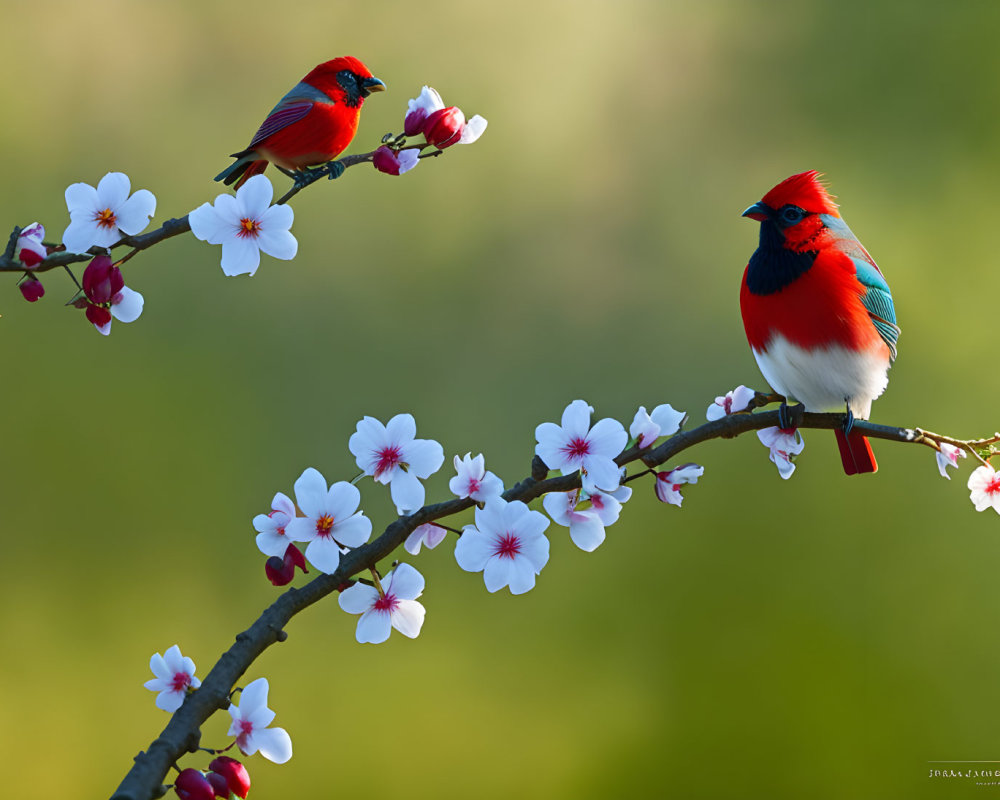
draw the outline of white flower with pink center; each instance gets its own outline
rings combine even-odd
[[[967,454],[965,450],[959,447],[945,443],[939,443],[940,450],[936,452],[936,460],[939,471],[942,476],[950,480],[950,476],[947,472],[947,467],[957,468],[959,457],[966,458]]]
[[[287,535],[286,530],[288,525],[297,515],[295,505],[287,496],[280,492],[275,495],[271,505],[271,511],[267,514],[261,514],[254,517],[253,526],[258,533],[256,537],[256,544],[264,555],[282,558],[292,541]]]
[[[381,580],[382,592],[375,587],[359,582],[341,592],[339,598],[340,607],[349,614],[362,614],[357,625],[356,636],[358,643],[381,643],[389,639],[392,627],[409,638],[417,638],[425,618],[425,608],[415,599],[421,596],[425,583],[423,576],[414,568],[401,562]]]
[[[970,491],[970,498],[978,512],[991,507],[1000,515],[1000,475],[988,465],[983,465],[974,470],[970,476],[967,485]]]
[[[704,467],[694,464],[686,464],[669,471],[656,473],[656,494],[659,500],[665,503],[681,506],[683,499],[681,492],[681,487],[686,484],[695,484],[704,473]]]
[[[580,470],[584,491],[591,495],[595,490],[613,491],[619,486],[621,473],[613,458],[621,453],[628,441],[628,435],[620,422],[610,418],[602,419],[591,428],[590,419],[594,409],[582,400],[574,400],[563,412],[561,426],[550,422],[540,424],[536,429],[537,444],[535,452],[550,469],[557,469],[567,474]]]
[[[158,708],[172,713],[180,707],[189,691],[198,688],[201,683],[195,675],[196,666],[191,658],[182,656],[178,646],[174,644],[162,656],[157,652],[150,658],[150,668],[156,678],[145,682],[144,687],[158,693],[155,703]]]
[[[757,431],[758,439],[769,449],[769,458],[776,466],[782,479],[788,479],[795,470],[794,457],[801,453],[804,447],[804,442],[802,436],[796,428],[783,429],[776,427],[770,427]]]
[[[640,406],[630,427],[629,432],[640,448],[650,447],[658,437],[671,435],[677,432],[687,417],[686,413],[674,410],[670,404],[664,404],[656,407],[651,413],[647,413],[644,406]]]
[[[371,520],[358,510],[360,502],[360,491],[352,484],[342,481],[329,486],[321,473],[313,468],[307,468],[294,484],[296,503],[305,516],[290,519],[285,527],[285,536],[292,541],[309,542],[304,555],[318,570],[328,574],[335,572],[338,567],[342,549],[355,548],[367,542],[372,530]]]
[[[291,260],[297,254],[297,241],[290,231],[294,218],[293,209],[286,204],[270,206],[274,187],[265,175],[254,175],[234,195],[220,193],[213,204],[206,203],[189,213],[188,219],[194,236],[213,245],[222,245],[221,268],[227,276],[255,273],[260,263],[260,251],[282,260]]]
[[[741,384],[735,389],[729,392],[724,396],[716,397],[714,403],[707,408],[706,416],[709,421],[714,421],[736,412],[746,410],[748,406],[755,396],[755,391]]]
[[[598,515],[604,525],[609,526],[618,520],[621,512],[622,505],[631,498],[633,489],[626,486],[621,486],[612,493],[597,491],[589,496],[591,507]]]
[[[397,414],[384,426],[379,420],[367,416],[357,424],[356,431],[349,439],[349,448],[361,470],[383,485],[389,484],[391,497],[400,515],[411,513],[424,505],[425,491],[421,481],[439,470],[444,460],[444,451],[440,444],[433,440],[416,439],[416,422],[411,414]]]
[[[239,705],[231,704],[228,709],[233,721],[227,734],[236,737],[236,743],[241,752],[248,756],[253,755],[259,751],[262,756],[275,763],[286,763],[292,756],[292,745],[289,735],[283,728],[268,728],[276,714],[267,707],[269,686],[266,678],[259,678],[246,686],[241,692]]]
[[[404,549],[411,554],[418,555],[423,544],[429,549],[433,549],[444,540],[447,534],[447,529],[432,523],[426,523],[417,527],[407,538],[404,543]]]
[[[578,509],[580,502],[580,490],[575,490],[565,493],[550,493],[543,498],[543,506],[551,518],[558,524],[569,529],[571,539],[579,548],[587,552],[593,552],[606,538],[606,527],[618,521],[623,503],[631,497],[632,489],[621,485],[614,493],[596,492],[581,502],[589,502],[589,507]]]
[[[481,453],[473,459],[470,452],[462,458],[456,455],[453,460],[457,475],[449,481],[449,489],[460,498],[470,498],[479,503],[484,502],[489,496],[502,494],[504,488],[501,479],[490,471],[486,471],[484,457]]]
[[[507,502],[497,495],[488,499],[482,508],[477,506],[475,512],[475,525],[466,525],[455,549],[455,556],[460,568],[470,572],[483,571],[486,589],[492,593],[507,585],[512,594],[523,594],[535,586],[535,577],[547,563],[549,555],[549,542],[544,533],[550,522],[542,513],[530,509],[521,501]]]
[[[71,220],[63,235],[63,242],[67,250],[74,253],[85,253],[92,247],[110,248],[125,235],[135,235],[144,230],[155,212],[156,202],[155,196],[143,188],[130,196],[131,186],[128,176],[118,172],[110,172],[103,177],[96,188],[86,183],[71,184],[66,190],[65,197]]]

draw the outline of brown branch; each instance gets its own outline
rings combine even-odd
[[[157,739],[135,757],[135,762],[111,800],[147,800],[163,793],[162,783],[172,763],[198,747],[201,726],[215,711],[228,709],[230,690],[251,665],[269,646],[286,638],[284,628],[294,615],[342,587],[355,574],[370,569],[398,548],[417,526],[470,509],[475,503],[469,499],[456,499],[426,506],[389,524],[378,538],[343,555],[336,573],[320,575],[302,587],[288,589],[246,630],[240,634],[207,675],[198,690],[188,696]],[[778,425],[778,410],[756,413],[737,413],[674,435],[653,449],[630,448],[614,459],[621,467],[639,461],[651,470],[701,442],[719,438],[731,438],[747,432]],[[581,486],[579,473],[549,478],[547,466],[536,456],[531,463],[531,475],[503,493],[505,500],[531,501],[546,493],[570,491]],[[916,429],[902,428],[857,421],[853,428],[870,437],[905,443],[922,444],[936,449],[939,442],[954,443],[967,449],[1000,440],[1000,436],[979,440],[958,440]],[[834,429],[843,426],[844,414],[805,413],[798,407],[790,409],[798,427],[809,429]],[[758,394],[758,402],[764,403],[771,395]]]

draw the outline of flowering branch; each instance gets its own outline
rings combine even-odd
[[[122,264],[136,253],[149,248],[165,240],[190,231],[189,214],[182,217],[168,219],[157,229],[133,236],[123,236],[109,248],[129,247],[133,250],[115,263]],[[44,272],[76,263],[88,262],[94,257],[105,253],[108,248],[92,247],[85,253],[75,253],[67,251],[61,243],[45,243],[52,253],[30,269],[34,273]],[[25,265],[13,257],[13,247],[8,243],[8,248],[0,258],[0,272],[25,272]],[[349,155],[335,161],[345,168],[372,161],[375,151],[362,154]],[[305,186],[295,186],[274,204],[285,204]],[[11,235],[11,242],[15,243],[21,231],[20,227],[16,227]]]
[[[162,783],[168,771],[185,753],[196,751],[200,744],[200,727],[214,712],[226,709],[235,683],[267,648],[288,638],[284,628],[293,616],[337,590],[343,592],[354,583],[352,576],[370,570],[377,580],[376,564],[400,547],[419,526],[477,507],[477,499],[472,495],[420,507],[416,512],[399,515],[375,540],[343,552],[334,571],[320,575],[303,586],[286,590],[249,628],[238,635],[195,691],[190,691],[161,734],[139,755],[111,800],[144,800],[164,794]],[[648,469],[624,478],[623,483],[634,481],[699,443],[778,426],[780,411],[752,411],[757,407],[776,400],[776,396],[757,393],[746,403],[747,411],[728,413],[688,431],[678,431],[657,447],[633,445],[612,460],[620,468],[639,462]],[[994,443],[1000,441],[1000,433],[984,439],[962,440],[914,428],[881,425],[857,420],[853,428],[867,436],[890,441],[924,445],[940,451],[942,444],[958,446],[978,456],[985,450],[992,452]],[[527,503],[546,494],[578,491],[587,479],[580,471],[549,478],[549,468],[537,454],[532,460],[531,474],[500,495],[508,503]],[[794,425],[807,429],[841,429],[845,415],[836,413],[807,413],[800,406],[790,409]],[[364,424],[382,425],[368,417],[358,428],[360,437]],[[386,598],[379,585],[379,598]],[[473,463],[467,456],[464,467]]]

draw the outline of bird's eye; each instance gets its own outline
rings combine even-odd
[[[781,211],[781,219],[787,224],[794,224],[800,221],[805,216],[805,212],[801,208],[794,206],[786,206]]]

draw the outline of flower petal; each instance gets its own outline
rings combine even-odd
[[[288,230],[269,230],[262,227],[259,232],[257,243],[261,251],[272,257],[282,260],[292,260],[297,253],[298,241]]]
[[[335,573],[339,566],[340,550],[335,541],[328,536],[314,538],[306,547],[305,558],[319,570],[327,574]]]
[[[90,215],[97,211],[98,200],[97,191],[93,186],[82,182],[72,184],[65,190],[65,198],[68,210],[72,216],[76,211],[84,211]]]
[[[444,452],[442,447],[436,440],[422,439],[415,439],[406,446],[405,453],[410,469],[418,478],[425,479],[439,470],[444,462]]]
[[[244,215],[259,221],[270,206],[273,195],[273,186],[267,176],[261,174],[252,176],[236,193],[236,199]]]
[[[110,309],[112,316],[122,322],[129,323],[136,320],[141,314],[143,310],[144,302],[143,296],[139,293],[124,286],[116,296],[117,302],[113,303]]]
[[[425,618],[425,607],[414,600],[401,599],[398,605],[389,616],[392,626],[405,636],[412,639],[418,636]]]
[[[222,251],[221,268],[226,276],[234,276],[242,274],[254,274],[259,266],[260,258],[260,251],[255,242],[249,239],[235,237],[222,241]]]
[[[266,728],[259,731],[255,730],[253,736],[255,744],[261,755],[274,763],[280,764],[285,763],[292,757],[292,746],[289,734],[282,728]]]
[[[413,440],[416,433],[416,425],[414,417],[408,413],[394,415],[385,426],[385,436],[391,442],[397,444],[404,444]]]
[[[402,600],[414,600],[422,594],[425,586],[425,579],[415,568],[405,563],[400,563],[393,571],[391,575],[390,588],[391,594]]]
[[[372,608],[379,597],[378,590],[374,587],[359,582],[340,592],[338,600],[341,609],[348,613],[355,614],[361,614]]]
[[[493,554],[494,549],[490,538],[473,526],[466,526],[455,547],[454,554],[457,562],[462,569],[469,572],[477,572],[482,571]]]
[[[335,540],[346,547],[353,548],[359,547],[369,540],[372,530],[372,522],[363,512],[359,512],[335,524],[330,531]]]
[[[389,638],[391,631],[391,621],[389,612],[371,609],[363,614],[357,623],[356,638],[359,643],[383,643]]]
[[[487,120],[478,114],[467,120],[458,143],[465,144],[473,143],[480,138],[485,131],[488,124]]]
[[[509,587],[512,594],[516,595],[525,593],[535,587],[536,579],[536,572],[530,563],[526,559],[514,558],[513,565],[510,574]]]
[[[493,557],[488,560],[483,570],[483,574],[485,585],[488,591],[492,593],[508,585],[514,576],[514,559],[506,557]]]
[[[100,210],[108,208],[117,213],[118,209],[125,203],[131,190],[130,178],[122,172],[110,172],[101,178],[96,188],[96,200]]]
[[[119,208],[117,212],[117,226],[120,230],[129,235],[138,234],[148,226],[150,219],[155,213],[156,203],[156,197],[149,191],[141,188],[125,201]]]
[[[594,551],[606,538],[605,528],[595,512],[587,510],[576,514],[574,521],[570,528],[570,536],[573,542],[582,550],[589,552]]]
[[[423,506],[425,497],[425,489],[416,476],[411,472],[397,470],[390,483],[390,495],[400,514],[411,513]]]
[[[295,482],[293,487],[298,506],[307,516],[315,518],[321,516],[326,510],[326,503],[329,490],[324,476],[313,467],[305,469]],[[360,500],[360,492],[357,496]]]

